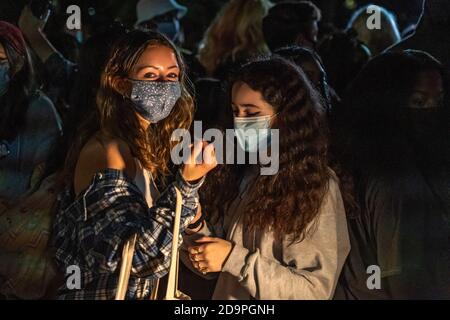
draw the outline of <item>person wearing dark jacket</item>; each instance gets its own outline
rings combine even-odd
[[[352,84],[339,112],[335,119],[337,131],[333,134],[335,152],[345,173],[339,178],[352,182],[354,199],[357,205],[353,210],[346,204],[351,245],[351,251],[343,270],[335,295],[335,299],[450,299],[450,181],[448,129],[448,119],[444,116],[449,106],[445,101],[445,73],[441,64],[427,53],[416,51],[406,51],[401,53],[385,53],[370,61]]]

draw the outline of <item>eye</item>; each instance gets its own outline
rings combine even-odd
[[[150,79],[157,77],[157,76],[156,74],[151,72],[148,72],[144,74],[143,77],[143,78]]]
[[[166,76],[171,79],[176,80],[180,77],[179,76],[177,73],[170,73]]]
[[[236,107],[234,103],[232,103],[231,106],[232,112],[234,116],[238,116],[239,111],[237,107]]]
[[[250,113],[252,112],[247,112],[247,116],[251,117],[253,116],[257,116],[261,113],[259,112],[254,112]]]

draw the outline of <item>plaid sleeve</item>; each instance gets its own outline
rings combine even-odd
[[[176,181],[169,186],[160,196],[153,207],[149,209],[140,199],[129,193],[127,186],[117,186],[111,189],[106,189],[101,196],[101,201],[88,200],[92,205],[87,208],[87,212],[98,211],[91,206],[104,206],[108,208],[103,213],[88,217],[84,227],[79,233],[84,260],[90,270],[97,270],[101,273],[105,272],[110,273],[116,272],[120,265],[121,251],[124,244],[133,234],[138,234],[132,266],[132,276],[138,277],[157,278],[164,276],[168,270],[170,261],[173,222],[176,199],[175,186],[179,188],[182,195],[182,206],[180,230],[182,233],[195,215],[198,204],[198,190],[204,180],[194,185],[188,183],[178,174]],[[95,192],[89,196],[95,196]]]
[[[175,182],[160,196],[155,205],[150,210],[150,217],[154,225],[152,232],[142,232],[139,234],[134,256],[132,272],[138,276],[147,276],[151,275],[158,278],[164,276],[168,271],[170,262],[173,224],[176,201],[175,185],[179,189],[182,195],[182,206],[180,228],[180,233],[183,233],[195,215],[199,203],[198,190],[203,183],[204,179],[194,185],[187,182],[178,174]],[[182,238],[179,234],[179,242],[181,246]]]

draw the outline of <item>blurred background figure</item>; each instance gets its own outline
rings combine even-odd
[[[232,71],[253,58],[270,53],[263,37],[262,28],[262,21],[272,4],[267,0],[256,0],[252,1],[240,0],[232,0],[224,5],[207,29],[199,46],[198,61],[202,70],[198,73],[204,75],[195,81],[197,109],[195,115],[195,120],[202,121],[203,130],[213,127],[220,128],[225,128],[233,121],[228,112],[228,98],[223,89],[225,80]]]
[[[272,4],[267,0],[255,0],[251,1],[243,0],[231,0],[222,8],[208,28],[199,47],[198,59],[205,70],[207,75],[221,79],[225,76],[227,71],[235,65],[243,62],[249,58],[268,53],[268,49],[263,36],[262,29],[262,21]]]
[[[424,10],[420,20],[414,33],[390,49],[391,50],[396,50],[411,49],[422,50],[428,52],[438,59],[448,68],[450,68],[450,2],[446,0],[427,0],[429,1],[423,1]]]
[[[377,6],[371,4],[362,7],[355,12],[348,23],[347,30],[351,28],[355,30],[357,35],[357,39],[364,43],[370,50],[372,55],[375,56],[379,54],[392,45],[398,43],[401,39],[399,28],[398,28],[394,14],[383,7]],[[379,14],[380,20],[380,24],[377,28],[371,29],[368,28],[368,22],[371,17]]]
[[[450,106],[444,102],[446,74],[440,62],[425,52],[417,51],[407,51],[399,53],[387,53],[377,56],[367,64],[352,83],[335,118],[337,122],[332,133],[334,149],[333,154],[337,156],[345,172],[340,181],[351,179],[354,189],[354,196],[359,210],[353,211],[347,205],[346,210],[349,217],[349,229],[352,248],[336,292],[336,299],[450,299],[449,285],[450,273],[450,245],[448,237],[450,233],[450,191],[448,184],[450,177],[450,165],[448,131],[448,117],[444,116]],[[372,265],[379,266],[381,279],[379,290],[370,290],[367,285],[368,278],[367,267]]]
[[[5,199],[12,202],[26,192],[33,184],[32,177],[38,167],[45,165],[52,151],[62,132],[60,118],[52,103],[39,89],[39,82],[35,75],[32,61],[21,31],[16,27],[6,22],[0,21],[0,28],[0,128],[0,199]]]
[[[19,18],[18,24],[33,51],[39,60],[40,70],[44,80],[43,85],[44,90],[55,105],[59,113],[64,117],[70,107],[69,98],[71,88],[77,72],[77,63],[68,59],[53,45],[45,31],[47,20],[35,15],[28,4],[23,9]],[[69,51],[68,40],[62,40],[62,45],[60,47],[68,56],[77,57],[78,53]],[[64,33],[64,38],[73,37],[62,32],[64,30],[52,30],[53,38],[62,39],[61,37]],[[79,44],[75,44],[76,52],[79,48]]]
[[[338,96],[341,96],[350,82],[355,78],[358,73],[371,57],[370,50],[360,41],[356,37],[356,35],[352,29],[346,32],[338,31],[330,35],[323,39],[318,48],[318,52],[322,60],[328,75],[330,85],[336,92]]]
[[[318,24],[321,19],[321,12],[319,8],[310,1],[282,1],[273,6],[263,21],[263,29],[264,37],[271,51],[285,46],[296,45],[312,49],[315,49],[318,39]]]
[[[21,31],[17,27],[0,20],[0,262],[0,296],[12,299],[36,299],[45,297],[56,274],[52,266],[52,257],[48,254],[47,245],[50,236],[52,215],[50,209],[56,196],[52,190],[54,183],[53,158],[56,144],[62,133],[62,126],[60,118],[51,101],[39,90],[40,82],[34,71],[32,59]]]
[[[187,12],[187,8],[181,5],[174,0],[140,0],[136,6],[137,19],[135,26],[137,29],[158,31],[164,34],[172,41],[178,45],[182,44],[184,39],[183,32],[180,24],[180,20]]]

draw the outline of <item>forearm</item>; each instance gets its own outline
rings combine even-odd
[[[171,257],[172,241],[173,236],[178,236],[172,234],[175,213],[176,199],[175,187],[179,190],[182,196],[182,209],[180,223],[180,234],[184,231],[195,215],[199,201],[198,200],[198,189],[203,184],[203,179],[195,184],[191,184],[185,181],[179,173],[174,183],[163,193],[150,210],[150,215],[153,222],[153,228],[143,231],[138,238],[138,242],[142,251],[140,256],[138,251],[136,257],[136,263],[132,265],[136,268],[135,273],[145,273],[160,277],[166,273],[169,267]],[[183,237],[179,236],[179,243],[181,245]],[[138,260],[141,256],[141,261]]]
[[[175,180],[163,193],[156,201],[154,206],[150,209],[152,218],[169,228],[173,228],[173,221],[175,213],[176,198],[175,187],[179,190],[181,194],[182,206],[180,226],[180,232],[182,235],[195,216],[199,203],[198,190],[203,183],[204,179],[202,179],[198,182],[194,184],[185,181],[180,172],[178,173]],[[158,208],[163,208],[163,210],[159,210]]]

